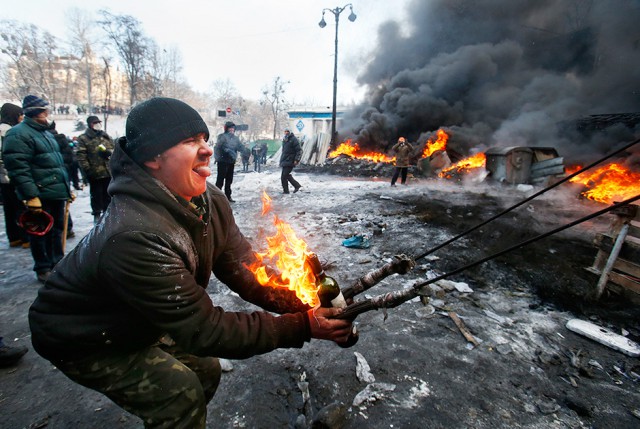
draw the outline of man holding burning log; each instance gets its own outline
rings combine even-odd
[[[207,404],[213,397],[221,377],[219,358],[243,359],[279,348],[300,348],[312,338],[344,342],[351,331],[351,322],[330,318],[342,314],[340,309],[310,308],[300,302],[292,290],[261,286],[247,267],[256,259],[251,247],[236,225],[229,202],[224,193],[206,182],[211,173],[209,162],[213,152],[208,143],[209,130],[199,114],[184,102],[168,98],[153,98],[134,107],[127,118],[126,135],[118,140],[110,164],[112,179],[109,190],[113,200],[96,227],[55,268],[30,309],[29,318],[34,349],[77,383],[103,393],[120,406],[143,419],[145,427],[205,428]],[[206,290],[212,272],[221,281],[246,300],[280,316],[260,311],[250,313],[228,312],[214,306]]]

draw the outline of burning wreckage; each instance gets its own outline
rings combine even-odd
[[[295,290],[300,300],[311,306],[319,304],[345,307],[342,317],[352,319],[372,310],[382,310],[387,318],[387,310],[416,299],[429,308],[434,306],[450,319],[472,348],[481,346],[476,334],[456,312],[442,304],[442,298],[449,292],[471,292],[466,284],[446,279],[503,256],[577,225],[590,221],[608,213],[617,216],[608,234],[599,234],[599,253],[590,271],[598,276],[597,287],[586,301],[599,298],[605,288],[637,300],[640,293],[640,262],[635,239],[625,243],[625,239],[640,232],[633,224],[640,219],[636,204],[640,197],[640,175],[610,160],[640,142],[636,140],[589,165],[566,167],[553,148],[519,148],[490,149],[467,158],[447,153],[447,131],[439,130],[433,140],[429,140],[420,151],[420,174],[448,181],[496,179],[499,184],[545,184],[544,188],[536,192],[528,188],[528,197],[472,225],[464,231],[417,255],[398,254],[389,258],[387,263],[359,277],[347,287],[339,288],[332,278],[334,289],[328,298],[322,298],[322,284],[329,264],[320,265],[305,241],[298,238],[291,226],[274,214],[275,236],[267,237],[268,250],[257,254],[258,262],[250,268],[262,284],[273,286],[278,278],[283,280],[279,286]],[[600,209],[573,221],[517,243],[441,274],[433,272],[424,279],[417,280],[410,286],[373,296],[366,292],[392,274],[404,275],[415,269],[419,260],[430,261],[434,252],[463,238],[491,222],[565,183],[580,187],[580,197],[601,205]],[[591,322],[574,318],[567,322],[566,328],[630,357],[640,357],[640,346],[626,337]],[[347,141],[330,153],[325,165],[363,165],[379,174],[393,164],[394,158],[387,154],[362,151],[357,144]],[[353,406],[364,407],[385,396],[384,392],[393,387],[372,383],[354,399]],[[341,408],[334,403],[316,413],[305,403],[306,420],[333,427],[331,423]],[[594,417],[594,406],[564,398],[569,408],[583,417]],[[369,367],[363,356],[356,352],[358,380],[375,380],[367,372]],[[558,412],[560,399],[552,396],[551,402],[537,402],[537,409],[544,414]],[[265,192],[262,198],[264,215],[272,211],[271,199]],[[627,369],[633,382],[639,382],[638,367]],[[561,378],[574,387],[579,387],[576,375]],[[574,356],[572,361],[576,368],[589,372],[579,358]],[[310,403],[308,384],[303,379],[299,386]],[[506,323],[506,319],[488,310],[484,311],[500,323]],[[265,264],[277,267],[277,276],[264,271]],[[640,409],[629,406],[628,410],[636,418],[640,418]],[[356,344],[358,333],[354,331],[354,340],[347,347]],[[539,356],[543,363],[550,358]]]

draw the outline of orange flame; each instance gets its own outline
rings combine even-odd
[[[352,144],[351,138],[342,143],[334,150],[329,153],[328,157],[333,158],[343,154],[353,158],[368,160],[376,163],[381,162],[391,163],[391,162],[395,161],[395,157],[390,157],[384,154],[376,152],[368,152],[361,150],[357,142]]]
[[[266,238],[267,242],[267,249],[263,252],[255,252],[256,261],[247,267],[254,275],[261,285],[271,287],[283,287],[295,292],[300,301],[313,307],[319,303],[316,291],[315,276],[306,262],[308,252],[306,242],[298,238],[290,225],[280,219],[274,214],[275,235]],[[262,213],[264,217],[271,209],[271,198],[263,191],[262,201],[263,205]],[[281,275],[269,275],[265,265],[275,266]]]
[[[270,212],[272,209],[272,200],[265,191],[263,191],[262,200],[263,203],[261,215],[263,216]]]
[[[423,152],[422,158],[428,158],[434,153],[438,151],[445,150],[449,136],[444,130],[440,129],[437,132],[437,138],[434,142],[432,138],[428,139],[425,148]]]
[[[486,163],[486,157],[484,153],[480,153],[464,159],[442,170],[438,175],[439,177],[444,178],[451,178],[454,173],[460,173],[467,172],[470,170],[484,167]]]
[[[571,179],[570,182],[579,183],[590,189],[580,193],[587,198],[602,203],[609,204],[615,201],[622,201],[640,194],[640,173],[633,172],[619,164],[611,163],[592,172],[586,171]]]

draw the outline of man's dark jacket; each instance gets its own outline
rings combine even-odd
[[[309,309],[288,290],[260,286],[244,264],[253,261],[254,255],[248,242],[238,229],[225,195],[211,185],[202,196],[208,211],[199,217],[185,200],[180,201],[128,156],[123,149],[126,139],[120,138],[111,161],[112,180],[108,190],[113,199],[101,221],[55,268],[28,312],[34,350],[54,362],[72,361],[93,355],[138,349],[151,345],[163,334],[168,333],[184,351],[195,355],[231,358],[245,358],[283,347],[302,347],[310,338],[309,322],[304,311]],[[245,299],[269,311],[288,314],[277,316],[264,312],[226,312],[213,304],[206,290],[212,270],[216,277]]]
[[[235,164],[237,158],[238,152],[242,152],[244,147],[237,136],[234,133],[226,132],[218,135],[216,143],[214,147],[214,159],[219,163],[224,163]]]
[[[53,135],[49,131],[49,126],[39,123],[32,118],[26,116],[21,123],[11,128],[7,133],[3,142],[2,156],[12,184],[14,185],[19,199],[28,200],[37,197],[46,200],[65,200],[71,197],[68,176],[59,146]]]
[[[280,159],[280,167],[292,167],[296,165],[300,160],[302,156],[302,150],[298,140],[292,132],[287,135],[283,139],[282,151]]]

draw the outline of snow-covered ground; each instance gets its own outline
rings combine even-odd
[[[232,363],[208,409],[208,428],[308,428],[314,419],[324,422],[313,427],[373,428],[535,428],[638,427],[637,361],[568,331],[564,326],[568,319],[578,316],[605,324],[613,322],[638,335],[637,316],[626,308],[586,307],[584,315],[543,301],[537,293],[559,294],[571,287],[594,285],[583,269],[593,263],[591,236],[609,222],[593,222],[567,234],[451,278],[467,284],[473,292],[441,292],[426,307],[415,300],[386,311],[371,311],[357,317],[361,340],[351,349],[342,349],[330,343],[315,340],[298,350],[281,350]],[[279,167],[270,163],[263,173],[243,173],[238,163],[233,186],[233,209],[238,225],[257,250],[265,245],[264,236],[273,233],[273,215],[261,216],[263,190],[272,198],[273,213],[288,223],[321,259],[332,263],[327,272],[344,288],[401,252],[416,256],[528,195],[514,188],[410,178],[407,186],[389,187],[389,177],[358,179],[305,172],[304,166],[293,171],[302,188],[297,194],[282,195]],[[23,344],[31,349],[16,368],[0,369],[0,427],[19,428],[40,427],[74,429],[90,427],[139,428],[141,422],[96,393],[71,382],[32,350],[26,314],[39,286],[33,273],[30,252],[25,249],[9,249],[3,230],[0,234],[0,333],[11,343]],[[437,273],[449,272],[493,251],[598,209],[589,203],[571,200],[570,194],[554,192],[458,241],[419,263],[409,274],[389,276],[357,299],[396,291]],[[72,248],[93,226],[88,189],[84,189],[71,207],[76,236],[67,243]],[[250,311],[255,309],[212,278],[208,290],[213,302],[228,311]],[[341,241],[354,234],[370,234],[372,246],[366,250],[343,247]],[[480,344],[473,347],[453,322],[449,312],[456,313]]]

